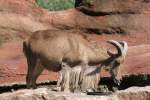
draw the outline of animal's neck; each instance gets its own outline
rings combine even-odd
[[[90,62],[88,63],[95,64],[99,64],[109,58],[109,55],[107,54],[107,50],[101,47],[97,46],[93,47],[91,47],[90,51],[91,49],[91,53],[87,54],[89,55],[89,60]]]

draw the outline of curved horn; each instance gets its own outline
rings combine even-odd
[[[123,45],[123,49],[122,56],[126,56],[128,50],[128,46],[127,42],[123,41],[119,43]]]
[[[119,55],[121,55],[122,57],[123,53],[123,49],[122,45],[118,42],[114,40],[111,40],[107,41],[107,42],[113,45],[117,48],[118,54]],[[109,52],[109,51],[108,50],[108,52]]]

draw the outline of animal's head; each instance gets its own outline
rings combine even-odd
[[[109,71],[114,81],[117,85],[120,85],[120,81],[122,77],[121,76],[121,72],[120,74],[121,69],[120,71],[121,66],[124,61],[128,50],[128,46],[126,42],[125,41],[119,42],[112,40],[110,40],[107,42],[115,46],[117,50],[117,53],[112,53],[112,52],[108,50],[107,52],[110,57],[108,59],[106,63],[106,67]]]

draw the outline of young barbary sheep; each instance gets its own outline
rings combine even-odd
[[[98,64],[101,64],[101,66],[108,66],[113,70],[109,71],[112,73],[114,80],[119,80],[118,77],[118,69],[120,65],[123,61],[127,51],[127,43],[125,42],[120,42],[122,43],[112,40],[107,42],[111,44],[117,49],[118,53],[113,54],[113,53],[109,51],[98,46],[94,46],[90,44],[90,43],[86,38],[86,37],[78,33],[75,32],[77,31],[72,31],[68,30],[64,31],[54,30],[56,31],[49,30],[45,30],[43,31],[39,31],[35,32],[30,36],[28,40],[23,42],[23,50],[25,55],[27,59],[28,66],[28,70],[26,80],[28,89],[29,88],[35,88],[36,86],[36,80],[37,78],[43,70],[45,68],[49,70],[57,72],[61,70],[62,68],[62,63],[64,63],[68,65],[72,68],[78,65],[82,66],[83,73],[84,71],[89,66],[94,66]]]

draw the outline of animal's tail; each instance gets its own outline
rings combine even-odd
[[[25,55],[26,57],[27,53],[27,49],[28,47],[26,41],[23,41],[23,52]]]
[[[29,44],[28,45],[27,41],[23,41],[23,50],[24,54],[26,57],[30,55],[31,56],[32,55],[32,51]]]
[[[26,80],[27,88],[34,88],[35,86],[33,82],[32,81],[32,74],[33,76],[32,72],[33,73],[36,62],[36,60],[32,51],[30,44],[26,41],[24,41],[23,44],[23,50],[25,57],[26,55],[27,65],[27,71]]]

